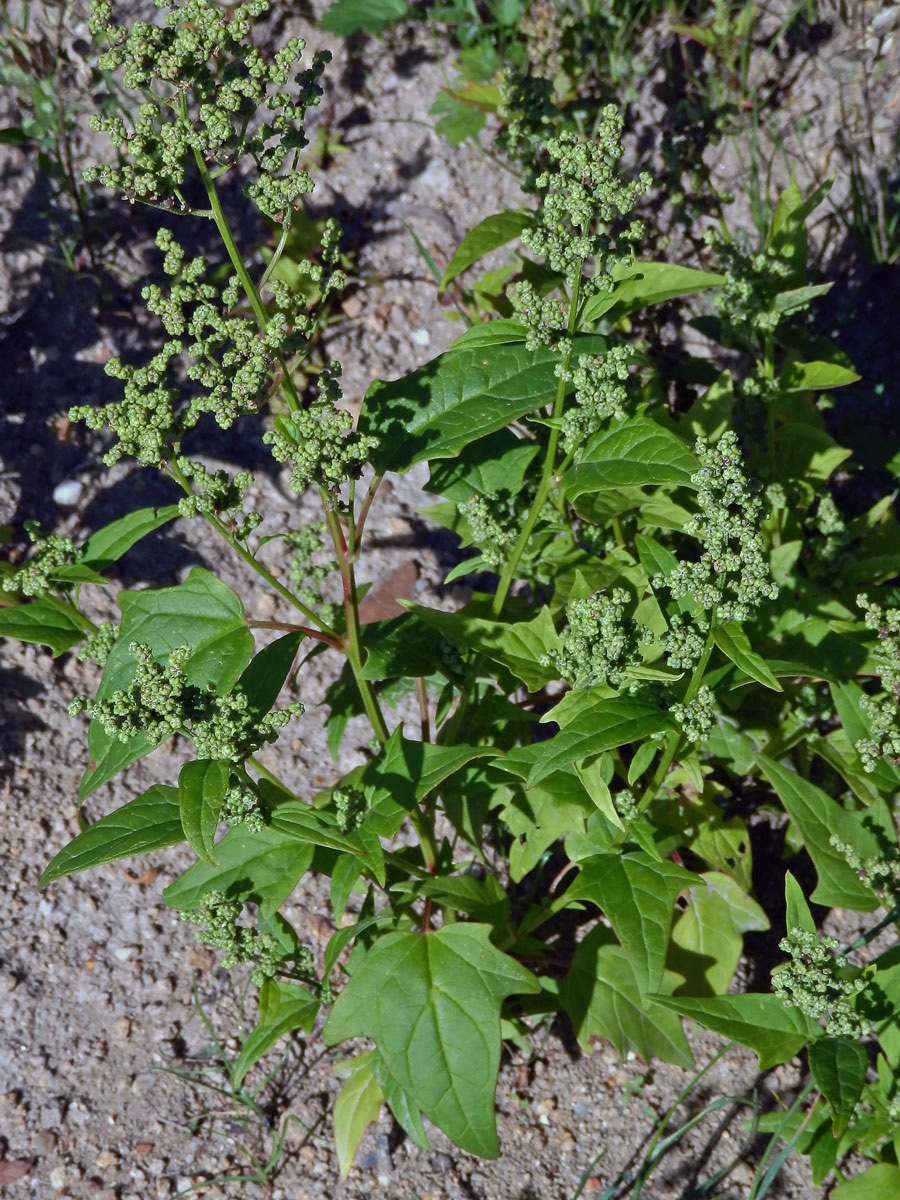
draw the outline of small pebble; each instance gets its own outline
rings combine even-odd
[[[55,487],[52,494],[53,502],[62,507],[74,507],[79,501],[84,490],[82,482],[70,479],[62,482]]]
[[[427,346],[430,344],[431,338],[430,332],[424,328],[418,328],[413,331],[411,335],[414,342],[420,346]]]

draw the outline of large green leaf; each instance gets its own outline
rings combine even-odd
[[[789,392],[826,389],[848,385],[859,380],[860,376],[857,372],[839,363],[818,361],[805,363],[793,362],[783,370],[779,379],[779,384],[782,389]]]
[[[192,910],[201,906],[207,894],[214,891],[259,904],[262,918],[271,917],[290,895],[312,861],[313,847],[276,829],[268,828],[253,832],[242,826],[229,831],[215,847],[219,866],[198,862],[164,890],[163,899],[168,906],[182,910]]]
[[[402,20],[408,15],[408,5],[406,0],[335,0],[325,12],[319,23],[322,30],[346,37],[363,31],[377,33],[387,26]]]
[[[129,688],[137,665],[128,648],[134,642],[148,645],[156,660],[165,661],[173,650],[183,645],[191,646],[192,654],[184,667],[189,682],[200,687],[212,683],[221,693],[230,690],[251,658],[254,638],[244,622],[244,612],[240,599],[225,583],[203,568],[193,568],[186,581],[173,587],[120,593],[118,598],[122,614],[121,632],[106,662],[97,700],[109,699],[116,691]],[[91,722],[88,738],[91,765],[80,783],[79,798],[83,799],[128,764],[152,751],[156,744],[143,732],[124,744],[112,736],[96,720]]]
[[[846,1130],[863,1090],[869,1063],[865,1048],[857,1041],[845,1036],[820,1038],[810,1046],[808,1056],[810,1072],[814,1081],[828,1103],[832,1116],[832,1130],[835,1137],[839,1136]]]
[[[331,1044],[362,1035],[374,1040],[389,1072],[418,1107],[461,1148],[487,1158],[499,1155],[495,1124],[494,1097],[500,1054],[500,1006],[508,994],[539,991],[539,983],[532,973],[491,945],[489,926],[455,923],[428,934],[393,932],[379,938],[358,965],[335,1005],[322,1033],[326,1043]]]
[[[159,508],[143,508],[132,512],[98,530],[89,537],[83,549],[82,558],[83,563],[100,571],[119,560],[131,547],[148,534],[177,517],[179,513],[177,504]]]
[[[859,831],[858,822],[825,792],[795,772],[770,758],[760,754],[758,763],[772,785],[803,839],[817,872],[818,884],[811,898],[814,902],[830,907],[845,907],[864,912],[873,911],[878,905],[875,895],[859,879],[842,854],[830,844],[833,833],[852,844],[856,844]]]
[[[720,285],[726,281],[724,276],[674,264],[650,262],[637,262],[626,268],[629,277],[622,279],[611,293],[600,293],[587,301],[582,314],[582,320],[593,321],[606,314],[618,318],[645,307]]]
[[[180,771],[178,789],[181,820],[185,835],[198,857],[214,866],[218,865],[214,852],[214,839],[218,827],[222,806],[231,776],[231,768],[228,763],[217,760],[197,760],[184,764]]]
[[[409,375],[388,384],[377,380],[368,390],[359,419],[360,431],[379,439],[379,446],[370,458],[377,471],[405,471],[421,460],[455,457],[464,446],[499,429],[553,399],[556,389],[556,356],[548,350],[531,351],[521,342],[493,345],[489,350],[470,346],[450,350]]]
[[[567,725],[565,729],[550,740],[539,745],[539,757],[532,768],[528,781],[529,786],[533,786],[557,771],[567,769],[577,760],[647,738],[675,727],[673,719],[660,709],[630,697],[621,696],[597,701]]]
[[[691,886],[686,891],[687,908],[678,916],[671,933],[671,947],[667,962],[672,969],[685,977],[685,988],[690,995],[715,995],[727,992],[743,948],[743,936],[746,932],[766,930],[770,927],[768,918],[759,905],[741,889],[734,879],[720,872],[709,872],[701,876],[702,886]]]
[[[772,690],[782,692],[782,688],[762,657],[753,650],[749,639],[740,625],[736,622],[729,622],[713,627],[713,638],[715,643],[731,662],[748,675]]]
[[[514,497],[521,491],[530,466],[541,448],[537,441],[516,437],[509,429],[502,429],[466,446],[457,458],[437,460],[430,465],[429,491],[458,502],[465,501],[473,492],[486,497],[496,494]]]
[[[261,718],[272,709],[290,672],[300,646],[305,636],[302,632],[290,632],[277,639],[257,653],[240,676],[239,685],[248,698],[250,710],[256,718]]]
[[[832,1200],[892,1200],[900,1194],[900,1167],[886,1162],[880,1162],[870,1166],[860,1174],[839,1184],[831,1193]]]
[[[592,437],[575,465],[565,474],[564,485],[567,497],[573,501],[584,494],[634,487],[673,484],[693,487],[692,477],[700,468],[695,454],[679,437],[647,417],[636,416]]]
[[[344,1179],[348,1175],[360,1143],[368,1125],[377,1119],[384,1099],[384,1094],[376,1076],[377,1051],[366,1051],[353,1059],[344,1061],[334,1066],[337,1072],[346,1076],[345,1082],[334,1103],[332,1114],[340,1174]]]
[[[259,995],[259,1010],[257,1024],[242,1045],[240,1053],[231,1070],[232,1085],[238,1089],[247,1073],[263,1056],[274,1043],[287,1034],[298,1029],[308,1033],[312,1030],[320,1003],[310,992],[297,985],[268,978],[262,985]]]
[[[85,639],[86,633],[75,617],[62,610],[50,598],[40,598],[26,603],[0,607],[0,638],[6,637],[50,647],[55,658]]]
[[[492,251],[501,247],[519,237],[523,230],[532,223],[535,214],[526,210],[506,210],[483,219],[466,234],[443,273],[438,286],[439,294],[467,268]]]
[[[590,901],[602,909],[631,963],[641,993],[655,992],[662,982],[674,904],[679,893],[692,885],[700,885],[698,876],[671,862],[654,860],[643,851],[624,855],[606,854],[584,860],[577,878],[566,894],[567,898]]]
[[[704,1027],[747,1046],[757,1054],[761,1071],[791,1059],[809,1042],[821,1034],[821,1028],[817,1023],[797,1009],[786,1005],[775,994],[750,994],[722,995],[704,998],[658,995],[651,997],[657,1003],[696,1021]]]
[[[544,606],[533,619],[527,622],[505,623],[468,615],[465,611],[452,613],[410,604],[410,609],[418,618],[457,642],[502,664],[531,691],[536,691],[558,676],[558,669],[551,664],[546,666],[540,661],[549,651],[560,648],[560,641],[548,608]]]
[[[410,612],[401,616],[367,625],[362,628],[362,643],[365,654],[364,665],[360,674],[362,678],[377,681],[397,678],[426,677],[432,674],[438,666],[434,633],[430,627]]]
[[[580,1045],[589,1054],[592,1037],[607,1037],[623,1057],[630,1052],[638,1053],[648,1063],[657,1058],[683,1066],[691,1066],[692,1056],[678,1016],[642,998],[632,964],[622,947],[612,943],[612,934],[602,926],[598,926],[579,943],[570,971],[560,982],[560,1001],[571,1018]],[[664,983],[671,992],[678,978],[672,972],[665,972]]]
[[[164,848],[186,840],[181,821],[177,789],[156,784],[134,800],[95,822],[77,836],[52,859],[41,876],[40,886],[62,877],[111,861]]]

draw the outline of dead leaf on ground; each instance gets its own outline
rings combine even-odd
[[[36,1158],[25,1159],[0,1162],[0,1187],[8,1186],[29,1173],[36,1163]]]
[[[397,599],[411,599],[419,574],[418,564],[413,560],[409,559],[378,580],[362,600],[359,607],[360,624],[364,625],[393,618],[401,615],[406,611],[397,603]]]

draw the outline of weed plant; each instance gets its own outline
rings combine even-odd
[[[804,315],[829,286],[807,280],[807,221],[825,193],[782,192],[755,253],[715,225],[697,267],[648,260],[634,207],[655,181],[622,173],[622,113],[606,105],[582,138],[540,80],[522,73],[505,80],[503,148],[525,174],[534,206],[489,216],[466,236],[439,282],[458,291],[471,325],[445,353],[400,380],[372,382],[356,426],[341,404],[340,365],[329,362],[311,396],[297,386],[323,310],[344,284],[337,224],[285,280],[275,270],[314,183],[302,166],[305,112],[319,100],[327,53],[305,60],[298,39],[266,57],[252,37],[266,0],[224,11],[207,0],[161,1],[162,20],[120,26],[107,0],[94,0],[90,27],[104,48],[99,64],[135,96],[129,114],[96,117],[119,156],[87,173],[99,185],[167,212],[158,236],[159,272],[141,292],[165,337],[154,355],[106,364],[121,398],[68,414],[98,434],[106,464],[131,459],[179,485],[179,504],[131,512],[81,540],[30,528],[31,553],[1,570],[0,634],[93,658],[104,667],[98,692],[71,705],[90,720],[81,802],[176,735],[185,760],[177,776],[97,819],[52,858],[43,885],[92,866],[186,842],[197,861],[162,894],[230,964],[248,964],[259,993],[258,1021],[228,1071],[232,1090],[282,1037],[314,1031],[346,1055],[334,1120],[339,1164],[348,1171],[364,1129],[385,1103],[413,1143],[427,1147],[430,1122],[472,1155],[498,1155],[494,1094],[503,1040],[565,1012],[586,1052],[602,1036],[624,1053],[690,1066],[685,1017],[755,1050],[763,1070],[806,1051],[819,1102],[772,1125],[807,1154],[820,1183],[855,1149],[873,1164],[834,1192],[838,1200],[900,1193],[899,950],[868,953],[875,932],[896,922],[900,856],[893,808],[900,780],[898,530],[891,490],[854,517],[836,503],[832,483],[859,473],[825,421],[829,391],[859,378],[831,345],[810,335]],[[469,556],[448,575],[493,581],[455,612],[410,602],[403,616],[361,627],[356,576],[381,482],[426,463],[433,521],[454,530]],[[138,540],[178,518],[211,526],[247,570],[248,583],[270,587],[294,614],[275,638],[226,582],[199,566],[179,585],[118,592],[119,621],[95,624],[91,589],[113,586],[115,564]],[[271,766],[285,727],[302,729],[305,666],[321,653],[335,664],[327,732],[336,758],[350,716],[365,715],[373,737],[367,760],[317,795],[294,795]],[[753,834],[763,813],[817,879],[810,896],[786,873],[784,958],[767,990],[732,991],[745,933],[769,929],[772,917],[753,895]],[[320,520],[276,535],[248,504],[249,472],[210,471],[201,457],[210,430],[252,424],[268,413],[265,440],[296,494],[319,497]],[[283,231],[266,271],[256,279],[220,190],[229,172],[242,179],[244,200]],[[280,912],[307,874],[325,881],[335,926],[321,962]],[[706,300],[695,327],[709,340],[706,356],[660,356],[654,306]],[[820,935],[807,901],[879,919],[851,948]],[[218,261],[187,254],[172,221],[209,222],[222,242]],[[518,245],[502,287],[470,280],[486,252]],[[393,706],[409,693],[419,698],[421,738],[408,738]],[[341,604],[322,601],[323,549],[341,581]]]

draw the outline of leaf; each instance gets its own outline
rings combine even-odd
[[[377,33],[389,25],[404,20],[408,14],[408,5],[406,0],[335,0],[320,19],[319,25],[322,30],[345,37],[364,31]]]
[[[832,833],[852,843],[854,828],[852,817],[831,797],[790,769],[763,755],[758,755],[758,762],[799,831],[817,872],[818,884],[811,898],[814,902],[830,907],[848,907],[863,912],[873,911],[879,903],[871,892],[859,879],[842,854],[830,844]]]
[[[251,713],[258,720],[271,711],[290,672],[300,645],[305,636],[302,632],[290,632],[275,640],[256,654],[240,676],[239,685],[247,696]]]
[[[486,1157],[498,1157],[494,1100],[500,1053],[500,1006],[508,994],[539,991],[539,983],[532,973],[491,945],[488,925],[453,923],[429,934],[394,932],[382,936],[356,966],[350,981],[336,1001],[322,1034],[328,1045],[362,1035],[374,1039],[386,1068],[412,1101],[463,1150]]]
[[[779,384],[782,390],[789,392],[812,390],[819,390],[843,386],[856,382],[861,378],[857,372],[841,364],[823,361],[804,363],[794,362],[785,367],[779,377]]]
[[[686,990],[693,995],[713,995],[727,992],[738,964],[743,947],[743,936],[746,932],[767,930],[770,926],[767,916],[758,904],[746,894],[730,876],[717,872],[708,872],[699,877],[706,885],[687,888],[685,895],[688,906],[676,919],[671,935],[671,948],[667,961],[669,967],[684,977]]]
[[[365,652],[364,664],[360,674],[362,678],[374,681],[430,675],[439,666],[434,633],[428,625],[409,612],[404,615],[365,626],[362,631],[362,645]]]
[[[385,1099],[395,1119],[414,1143],[421,1149],[427,1150],[431,1148],[424,1129],[420,1111],[407,1094],[388,1071],[380,1054],[376,1051],[374,1055],[375,1061],[374,1066],[376,1077],[383,1090]]]
[[[97,698],[108,699],[118,690],[128,689],[137,667],[128,647],[134,642],[148,645],[155,659],[165,662],[173,650],[186,643],[193,651],[184,668],[189,682],[200,687],[212,683],[218,692],[230,691],[253,654],[253,637],[244,622],[244,612],[240,599],[228,586],[204,568],[193,568],[184,583],[171,587],[119,593],[118,601],[122,612],[121,632],[106,662]],[[81,781],[79,796],[80,801],[116,775],[125,766],[155,749],[155,745],[145,732],[122,744],[94,720],[89,727],[88,744],[92,764]]]
[[[298,1029],[310,1034],[321,1003],[311,993],[300,986],[268,978],[262,984],[259,994],[259,1012],[257,1024],[242,1045],[240,1054],[231,1068],[232,1086],[236,1089],[240,1087],[247,1073],[280,1038]]]
[[[631,963],[622,947],[612,943],[610,932],[599,925],[583,939],[577,948],[570,971],[560,982],[560,1001],[571,1019],[580,1045],[589,1054],[592,1037],[607,1037],[624,1058],[630,1051],[640,1055],[648,1063],[657,1058],[686,1067],[692,1064],[692,1056],[679,1018],[650,1001],[643,1000]],[[664,978],[671,988],[677,978],[667,972]]]
[[[566,473],[563,481],[567,497],[572,501],[585,494],[631,487],[671,484],[693,487],[691,476],[700,469],[694,452],[674,434],[649,418],[637,416],[591,437],[577,464]]]
[[[782,688],[762,657],[753,651],[749,639],[740,625],[736,622],[728,622],[713,627],[713,641],[730,661],[752,678],[774,691],[781,692]]]
[[[156,785],[134,800],[95,822],[77,836],[53,858],[42,874],[40,881],[41,887],[54,880],[107,862],[164,848],[186,840],[180,817],[178,790],[172,787]]]
[[[346,1068],[347,1078],[334,1103],[333,1119],[340,1174],[344,1179],[348,1175],[360,1143],[368,1125],[377,1119],[384,1099],[384,1094],[375,1074],[376,1051],[367,1051],[349,1061],[339,1064],[336,1069]]]
[[[791,872],[787,872],[785,876],[785,924],[788,931],[795,929],[801,929],[817,935],[816,925],[801,887]]]
[[[148,534],[177,517],[180,513],[177,504],[158,508],[148,507],[136,510],[98,530],[89,537],[83,548],[82,563],[101,571],[118,561],[131,547]]]
[[[498,430],[553,398],[557,384],[554,370],[557,359],[549,350],[529,351],[523,341],[494,345],[489,350],[480,346],[453,348],[411,374],[390,383],[376,381],[367,392],[359,419],[359,429],[365,435],[379,437],[379,446],[372,451],[371,462],[377,471],[405,471],[421,460],[456,457],[465,445]]]
[[[832,1116],[832,1132],[837,1138],[846,1130],[863,1090],[869,1063],[865,1048],[857,1041],[845,1036],[820,1038],[809,1047],[808,1057],[810,1072],[816,1085],[822,1093],[829,1106]]]
[[[223,801],[230,782],[231,768],[228,763],[217,760],[198,760],[184,764],[180,771],[178,792],[181,820],[185,835],[197,856],[214,866],[218,866],[214,851],[214,839],[218,826]]]
[[[832,1200],[887,1200],[900,1194],[900,1167],[886,1162],[881,1162],[870,1166],[859,1175],[840,1183],[831,1193]]]
[[[749,994],[722,995],[705,998],[657,995],[650,997],[654,1002],[696,1021],[705,1028],[737,1041],[754,1051],[758,1057],[760,1070],[766,1070],[790,1059],[809,1042],[821,1034],[821,1026],[795,1008],[786,1006],[775,994]]]
[[[558,770],[566,769],[577,760],[644,739],[674,728],[674,720],[660,709],[633,698],[621,696],[595,701],[582,713],[569,722],[564,730],[538,747],[539,757],[528,778],[528,786],[532,787]]]
[[[26,603],[0,607],[0,637],[14,638],[20,641],[49,646],[55,658],[84,640],[86,636],[84,629],[73,616],[62,610],[50,598],[41,598]]]
[[[512,498],[520,492],[531,464],[541,449],[538,442],[516,437],[509,429],[502,429],[466,446],[456,459],[440,459],[430,465],[429,491],[458,502],[467,500],[474,492],[485,497],[495,494]]]
[[[410,610],[421,620],[458,642],[502,664],[532,692],[540,690],[547,682],[556,678],[559,670],[552,664],[545,665],[540,661],[551,649],[559,648],[561,644],[548,608],[544,606],[531,621],[508,624],[468,615],[465,611],[449,613],[416,605],[409,605]]]
[[[642,308],[723,284],[726,280],[724,276],[673,264],[649,262],[635,262],[628,268],[630,276],[619,282],[611,294],[601,293],[587,301],[581,316],[584,321],[593,321],[614,310],[613,315],[616,319]]]
[[[656,861],[642,851],[625,855],[605,854],[583,861],[577,879],[565,894],[568,899],[589,900],[602,909],[631,963],[641,994],[657,991],[662,982],[674,904],[679,893],[698,881],[698,876],[671,862]]]
[[[429,114],[438,118],[434,126],[435,132],[445,137],[452,146],[459,146],[468,138],[477,136],[486,123],[485,113],[477,106],[464,100],[457,95],[441,88],[429,110]]]
[[[534,213],[526,210],[505,210],[482,219],[466,234],[446,268],[439,282],[438,293],[445,291],[448,285],[469,267],[486,255],[517,238],[534,221]]]
[[[273,915],[290,895],[312,861],[313,848],[279,830],[268,828],[253,832],[244,827],[237,827],[229,831],[216,846],[219,866],[198,862],[165,889],[162,898],[168,906],[181,910],[191,910],[201,907],[205,896],[212,891],[224,892],[229,898],[238,898],[258,903],[263,919]]]

